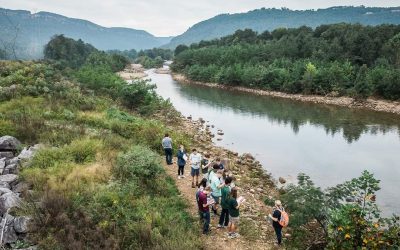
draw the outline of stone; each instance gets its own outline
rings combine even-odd
[[[347,202],[355,202],[355,198],[353,197],[346,197],[345,200]]]
[[[9,183],[5,182],[0,182],[0,188],[5,188],[10,189],[10,187]]]
[[[0,188],[0,196],[4,194],[5,193],[11,193],[12,191],[10,189],[6,188]]]
[[[8,214],[1,220],[0,227],[0,231],[3,231],[3,242],[1,243],[5,243],[7,244],[15,242],[18,240],[18,237],[14,229],[13,225],[14,217]],[[4,225],[4,229],[3,227]]]
[[[15,232],[20,233],[27,233],[29,230],[28,226],[30,219],[29,217],[25,216],[20,216],[22,217],[18,217],[14,218],[13,225]]]
[[[18,193],[22,193],[27,191],[28,189],[29,191],[29,186],[25,183],[23,182],[21,182],[17,184],[13,187],[13,192]]]
[[[4,169],[6,165],[6,158],[2,158],[1,160],[0,158],[0,174],[2,174]]]
[[[40,144],[35,144],[37,145],[26,147],[25,147],[17,157],[19,159],[26,161],[28,161],[32,159],[37,151],[42,147]]]
[[[223,135],[225,134],[221,131],[218,131],[217,134],[222,136]]]
[[[12,193],[5,193],[0,196],[0,212],[1,214],[5,214],[8,210],[15,207],[19,207],[21,203],[21,199],[14,193],[10,192]]]
[[[8,152],[0,152],[0,158],[12,158],[14,157],[14,153],[10,151],[6,151]]]
[[[255,192],[255,190],[253,189],[248,190],[250,191],[250,193],[254,194]]]
[[[245,153],[245,155],[244,153],[242,157],[248,160],[254,161],[255,160],[254,156],[253,156],[249,153]]]
[[[17,172],[17,164],[9,164],[11,165],[7,165],[6,167],[3,171],[3,173],[4,175],[9,174],[16,174]]]
[[[284,177],[279,177],[279,179],[278,179],[281,184],[285,184],[286,183],[286,179],[282,178]]]
[[[4,175],[1,175],[0,178],[0,182],[5,182],[11,184],[17,181],[18,180],[18,176],[14,174],[8,174]]]
[[[21,144],[15,137],[9,136],[4,136],[0,137],[0,151],[4,152],[5,151],[14,151],[14,152],[20,149],[21,148]]]

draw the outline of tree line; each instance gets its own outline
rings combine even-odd
[[[281,28],[261,33],[248,29],[237,31],[231,35],[209,41],[202,41],[189,46],[179,45],[175,50],[175,58],[171,69],[184,74],[191,80],[207,82],[215,82],[220,84],[242,86],[291,93],[296,93],[340,96],[344,95],[365,98],[372,96],[388,99],[396,100],[400,98],[400,25],[390,25],[366,26],[358,24],[340,24],[320,25],[314,29],[304,26],[297,28]]]

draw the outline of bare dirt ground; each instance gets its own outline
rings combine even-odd
[[[255,227],[245,230],[254,230],[254,232],[249,233],[249,232],[244,233],[239,224],[239,230],[241,236],[232,240],[227,237],[227,229],[217,229],[219,216],[211,216],[211,232],[209,236],[202,235],[200,222],[196,225],[199,229],[199,235],[204,243],[205,249],[220,249],[239,250],[268,249],[284,249],[283,247],[279,248],[275,246],[274,247],[275,237],[272,227],[263,218],[252,219],[250,223],[251,227]],[[176,179],[176,184],[181,193],[181,196],[188,202],[189,206],[188,211],[194,218],[198,218],[198,211],[195,196],[196,188],[191,188],[191,178],[188,170],[188,166],[185,167],[185,179],[177,179],[177,168],[176,164],[167,166],[166,163],[164,166],[167,172],[172,178]],[[240,192],[246,199],[250,199],[246,202],[252,202],[258,212],[265,210],[265,207],[262,201],[251,199],[247,193]],[[241,216],[241,220],[246,220],[245,216]],[[248,233],[252,236],[245,236]],[[265,216],[267,214],[262,212]]]
[[[119,76],[125,80],[130,80],[141,79],[147,76],[148,75],[144,72],[145,70],[142,65],[138,64],[132,64],[122,71],[117,73]]]

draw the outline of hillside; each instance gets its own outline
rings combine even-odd
[[[46,12],[39,12],[34,14],[28,11],[20,10],[10,10],[0,8],[0,49],[7,50],[12,55],[13,40],[17,40],[15,48],[18,59],[38,58],[42,57],[43,46],[55,35],[60,33],[75,39],[81,39],[85,42],[93,45],[97,48],[103,50],[109,50],[116,49],[120,50],[137,49],[135,50],[157,47],[169,42],[171,38],[165,37],[156,37],[145,31],[126,28],[106,28],[85,20],[70,18],[57,14]]]
[[[367,25],[376,25],[385,23],[394,24],[400,24],[400,7],[390,8],[362,7],[334,7],[326,9],[310,10],[301,11],[285,9],[257,9],[246,13],[228,14],[223,14],[201,22],[188,29],[185,33],[174,38],[164,47],[173,48],[180,44],[190,44],[204,40],[208,40],[228,35],[233,33],[239,29],[249,28],[259,32],[267,30],[271,31],[279,27],[293,28],[305,25],[314,28],[322,24],[328,24],[344,22],[349,23],[359,23]]]

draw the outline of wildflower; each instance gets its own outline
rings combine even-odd
[[[366,240],[365,238],[363,241],[364,244],[367,244],[368,242],[367,238]]]
[[[338,227],[337,230],[339,231],[343,231],[343,227]]]
[[[350,234],[347,233],[345,236],[345,239],[350,239],[351,238]]]

